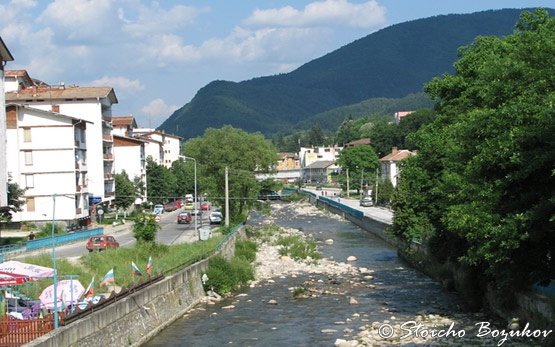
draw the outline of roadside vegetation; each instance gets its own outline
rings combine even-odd
[[[280,255],[287,256],[295,260],[311,260],[316,261],[322,257],[318,251],[317,246],[315,240],[297,235],[292,235],[290,236],[282,236],[278,238],[276,244],[281,246],[279,253]]]

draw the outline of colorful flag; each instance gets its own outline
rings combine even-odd
[[[132,270],[132,274],[135,275],[141,276],[142,274],[142,273],[134,262],[132,260],[131,264]]]
[[[146,270],[149,275],[151,275],[153,265],[152,258],[153,257],[149,256],[148,262],[146,266]]]
[[[115,283],[114,271],[113,267],[112,269],[108,271],[100,283],[100,286],[105,285],[106,285],[109,283]]]
[[[87,298],[91,298],[93,295],[94,297],[94,275],[91,281],[86,289],[84,293],[84,296]]]

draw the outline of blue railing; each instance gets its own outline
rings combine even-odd
[[[363,212],[349,206],[342,204],[336,200],[323,196],[319,196],[318,199],[323,201],[330,205],[358,218],[362,218],[364,217],[364,213]]]
[[[30,241],[27,241],[26,250],[33,250],[41,248],[47,248],[52,247],[53,243],[57,246],[58,245],[70,243],[75,241],[87,239],[91,236],[100,235],[104,234],[104,227],[99,227],[101,228],[97,228],[60,235],[55,236],[54,239],[50,237],[42,238]]]

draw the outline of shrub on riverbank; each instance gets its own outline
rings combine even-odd
[[[239,258],[243,258],[252,263],[256,259],[257,245],[256,243],[250,240],[238,240],[236,241],[235,250],[235,256]]]
[[[210,259],[208,268],[206,273],[208,280],[205,284],[205,290],[212,289],[218,293],[224,295],[230,293],[237,288],[248,283],[250,280],[254,280],[254,271],[251,263],[243,257],[235,257],[229,261],[219,255]]]
[[[320,253],[318,252],[316,242],[312,239],[304,238],[298,235],[288,236],[280,237],[277,241],[278,245],[282,246],[279,251],[279,255],[288,256],[295,260],[301,260],[309,258],[315,260],[320,259]]]

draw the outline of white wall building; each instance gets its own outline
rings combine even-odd
[[[343,148],[338,146],[328,147],[323,146],[319,147],[301,147],[299,152],[299,156],[301,168],[308,166],[317,161],[331,161],[335,162],[339,157],[340,153]]]
[[[146,174],[146,167],[145,144],[147,142],[140,139],[117,135],[114,135],[114,142],[115,172],[119,174],[125,171],[131,181],[133,181],[137,177],[142,181],[145,188],[147,187]],[[145,195],[140,198],[146,199],[146,190]]]
[[[44,110],[71,116],[91,123],[86,130],[86,139],[88,170],[88,189],[91,203],[105,202],[110,203],[114,196],[115,191],[114,176],[114,165],[112,129],[111,121],[112,117],[112,105],[118,102],[114,90],[110,87],[90,87],[66,86],[62,84],[58,86],[39,85],[26,88],[19,83],[19,90],[6,92],[6,101],[23,105],[27,105]]]
[[[132,136],[148,141],[145,148],[146,156],[151,156],[156,163],[163,165],[168,168],[170,168],[173,162],[178,160],[180,154],[182,137],[177,136],[153,129],[143,128],[133,129]]]
[[[6,110],[7,144],[7,166],[12,180],[25,190],[23,211],[15,213],[12,220],[16,222],[21,221],[50,221],[54,216],[57,222],[63,220],[71,224],[85,221],[89,214],[88,208],[86,128],[90,123],[70,116],[16,104],[7,104]],[[52,215],[53,211],[54,193],[56,201],[55,216]]]
[[[382,181],[387,180],[391,181],[392,184],[395,188],[400,174],[400,169],[399,165],[401,161],[411,156],[416,155],[416,152],[412,152],[408,150],[400,150],[396,147],[393,147],[391,153],[387,155],[380,159],[381,171],[381,177]]]
[[[8,185],[6,150],[6,124],[5,101],[4,73],[4,66],[6,62],[15,60],[0,36],[0,207],[8,205],[7,200],[7,183]]]

